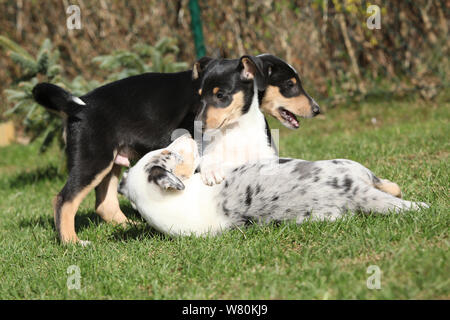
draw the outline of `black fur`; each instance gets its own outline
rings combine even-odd
[[[44,106],[48,109],[54,112],[58,113],[62,113],[68,116],[76,116],[83,108],[83,106],[73,101],[74,96],[65,90],[58,86],[48,83],[40,83],[35,86],[32,91],[33,96],[36,102]]]
[[[186,121],[187,117],[193,119],[197,111],[198,103],[198,97],[196,93],[199,81],[192,80],[191,71],[170,74],[154,73],[148,73],[131,77],[102,86],[79,98],[87,105],[82,106],[72,101],[72,95],[57,86],[46,83],[39,84],[33,89],[33,94],[37,102],[52,110],[64,112],[68,116],[67,144],[68,166],[70,174],[67,186],[62,192],[65,199],[70,200],[77,191],[91,182],[96,173],[107,167],[113,159],[113,150],[123,149],[132,150],[129,155],[136,154],[140,156],[151,150],[158,149],[170,143],[172,130],[182,127],[193,133],[193,121]]]
[[[148,181],[153,182],[158,185],[165,190],[169,189],[180,190],[184,190],[185,186],[184,185],[179,178],[177,178],[174,174],[163,168],[159,166],[153,166],[147,170],[148,175]]]

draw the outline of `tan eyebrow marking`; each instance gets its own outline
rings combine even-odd
[[[290,79],[294,84],[297,82],[296,78],[294,77]]]
[[[202,93],[202,89],[199,89],[198,92],[199,95],[203,94]]]
[[[245,104],[243,91],[239,91],[233,95],[233,99],[231,103],[227,107],[223,108],[219,108],[212,106],[207,107],[206,122],[206,128],[211,129],[218,128],[222,124],[226,125],[231,122],[238,118],[238,117],[242,115],[242,109]]]
[[[213,94],[215,94],[219,91],[219,87],[215,87],[213,90]]]

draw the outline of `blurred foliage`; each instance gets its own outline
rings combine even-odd
[[[153,46],[145,44],[139,43],[133,46],[133,51],[120,50],[116,51],[110,55],[106,55],[95,57],[92,61],[100,63],[100,68],[109,71],[109,75],[106,81],[113,81],[125,78],[131,76],[147,72],[175,72],[187,69],[189,64],[182,62],[176,62],[176,55],[179,51],[175,39],[166,37],[161,39]]]
[[[0,46],[6,50],[13,63],[20,67],[21,72],[16,83],[12,88],[3,90],[8,102],[13,106],[5,112],[5,116],[13,116],[17,119],[21,119],[24,130],[33,139],[42,138],[41,152],[45,151],[54,140],[58,140],[59,146],[63,149],[64,143],[62,136],[62,123],[60,117],[48,112],[33,100],[32,89],[38,82],[51,82],[64,88],[76,96],[80,96],[101,85],[98,80],[87,81],[80,75],[69,81],[63,74],[63,69],[60,64],[60,53],[58,49],[53,48],[50,39],[45,39],[37,52],[34,56],[18,44],[4,36],[0,36]],[[133,47],[133,51],[119,51],[107,56],[101,56],[93,58],[93,62],[100,62],[100,68],[107,70],[109,75],[105,82],[112,81],[133,75],[151,71],[164,72],[173,72],[187,68],[187,64],[182,62],[176,62],[173,54],[179,50],[174,39],[163,38],[154,46],[142,44],[137,44]]]
[[[272,53],[286,60],[300,72],[305,86],[323,106],[344,106],[351,102],[373,97],[384,99],[388,97],[418,95],[425,99],[432,99],[441,91],[449,88],[450,55],[448,35],[450,2],[445,0],[264,0],[228,1],[226,5],[216,0],[199,0],[207,54],[214,57],[235,58],[244,54]],[[183,68],[174,61],[195,61],[195,50],[190,28],[188,0],[82,1],[74,0],[69,3],[79,5],[81,10],[82,30],[67,30],[66,25],[68,1],[50,0],[45,2],[18,0],[0,0],[0,27],[1,33],[18,43],[29,52],[35,52],[45,38],[49,38],[60,53],[60,61],[67,79],[82,75],[84,79],[95,79],[100,82],[112,80],[149,70],[169,72]],[[0,92],[23,75],[22,70],[10,58],[0,56]],[[370,14],[366,9],[371,5],[378,5],[381,10],[381,29],[368,29],[366,22]],[[160,57],[154,50],[159,46],[165,47],[157,52],[164,52]],[[157,40],[165,37],[174,39],[166,43]],[[171,41],[180,48],[173,50]],[[140,45],[136,43],[149,43],[155,46]],[[93,63],[91,57],[99,57]]]
[[[6,50],[13,63],[20,67],[21,73],[16,84],[13,88],[4,90],[8,102],[14,105],[4,113],[6,116],[15,115],[17,119],[21,119],[25,132],[34,140],[39,137],[42,137],[41,152],[46,150],[51,143],[57,138],[60,146],[63,146],[61,131],[62,124],[60,118],[48,112],[34,101],[32,94],[32,89],[37,83],[42,81],[54,83],[67,89],[77,95],[91,90],[100,84],[96,81],[87,81],[80,76],[76,77],[70,82],[62,76],[62,68],[59,62],[60,58],[60,54],[58,50],[53,48],[51,41],[49,39],[45,39],[34,57],[19,45],[6,37],[0,36],[0,46]]]

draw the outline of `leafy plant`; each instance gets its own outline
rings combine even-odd
[[[58,50],[53,48],[51,41],[48,39],[44,40],[35,57],[19,45],[6,37],[0,36],[0,45],[7,50],[8,54],[13,62],[21,68],[21,75],[18,80],[18,84],[12,88],[4,91],[8,101],[14,105],[4,113],[8,116],[16,115],[21,120],[26,133],[30,135],[32,141],[42,136],[42,143],[39,151],[44,152],[55,139],[57,139],[61,148],[63,147],[62,130],[62,124],[60,118],[46,111],[35,102],[32,95],[32,89],[39,82],[44,81],[54,83],[76,94],[82,94],[94,88],[100,84],[96,81],[86,81],[80,76],[69,81],[62,76],[62,68],[59,62],[60,54]]]
[[[176,62],[176,54],[180,51],[174,38],[165,37],[160,40],[153,46],[141,43],[134,45],[131,51],[119,50],[114,52],[110,55],[106,55],[95,57],[92,61],[100,63],[100,68],[110,71],[107,81],[112,81],[147,72],[175,72],[186,69],[189,66],[184,62]]]
[[[54,47],[49,39],[44,40],[35,57],[19,45],[6,37],[0,35],[0,46],[7,50],[9,56],[16,65],[20,66],[21,74],[14,87],[4,91],[8,101],[14,105],[4,113],[8,116],[15,116],[21,120],[26,133],[30,135],[32,141],[42,137],[41,152],[46,151],[53,141],[58,140],[60,148],[64,147],[62,136],[62,122],[60,118],[48,112],[34,101],[32,94],[33,87],[39,82],[50,82],[60,86],[78,96],[82,95],[101,85],[99,81],[87,81],[82,76],[78,76],[71,80],[66,79],[62,73],[63,69],[59,62],[60,52]],[[188,68],[186,63],[176,61],[176,55],[179,50],[173,38],[163,38],[153,46],[142,44],[137,44],[133,47],[133,51],[117,51],[110,55],[96,57],[92,60],[100,63],[100,68],[109,71],[106,83],[133,75],[151,71],[160,72],[173,72]]]

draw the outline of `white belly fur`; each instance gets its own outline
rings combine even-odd
[[[157,200],[146,199],[143,201],[136,201],[138,210],[147,222],[158,231],[174,236],[179,235],[188,235],[192,234],[197,235],[216,234],[230,227],[230,223],[227,221],[226,217],[218,213],[215,200],[215,193],[218,192],[219,186],[215,186],[211,187],[204,185],[199,174],[195,174],[190,179],[183,181],[186,189],[181,191],[165,192],[165,196]]]

